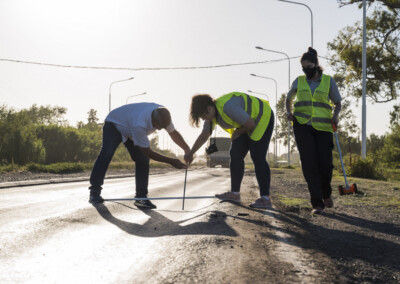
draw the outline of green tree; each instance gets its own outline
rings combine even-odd
[[[377,1],[382,3],[376,7],[371,16],[367,20],[367,82],[366,95],[374,102],[379,103],[383,103],[398,99],[399,94],[400,82],[400,58],[399,39],[400,15],[397,9],[385,8],[382,4],[387,4],[391,1]],[[332,67],[335,71],[338,84],[345,85],[349,95],[359,99],[362,95],[362,30],[358,27],[360,23],[356,23],[354,26],[348,27],[339,32],[339,34],[332,42],[328,43],[328,49],[334,59],[331,63]],[[361,1],[350,0],[352,1],[339,1],[347,4],[356,3]]]
[[[84,126],[87,128],[91,130],[95,130],[99,128],[98,124],[97,123],[99,119],[97,117],[97,111],[93,109],[90,109],[88,113],[88,123]]]
[[[278,144],[281,140],[283,144],[285,146],[289,145],[288,144],[288,122],[286,114],[286,95],[284,92],[279,98],[277,106],[277,110],[275,114],[275,118],[277,121],[277,130]],[[296,146],[295,141],[292,124],[291,122],[290,131],[290,143],[291,147],[290,150],[292,153]],[[273,133],[272,141],[275,142],[275,133]]]
[[[395,124],[399,125],[400,123],[400,105],[394,105],[393,109],[394,110],[390,112],[390,123],[391,125]]]
[[[48,105],[46,106],[41,106],[39,107],[35,104],[30,107],[30,108],[25,110],[21,110],[21,112],[26,112],[30,119],[32,124],[41,124],[48,125],[52,124],[61,125],[66,125],[67,123],[65,119],[64,120],[64,116],[66,113],[67,109],[64,107],[57,107],[59,106],[52,107]]]
[[[396,9],[400,8],[400,1],[398,0],[368,0],[369,4],[373,3],[374,2],[380,2],[384,5],[391,9]],[[359,4],[359,7],[363,7],[361,5],[363,1],[364,0],[338,0],[337,2],[342,6],[354,4]]]
[[[382,162],[386,163],[389,167],[396,168],[400,168],[400,125],[396,124],[397,125],[393,125],[391,129],[391,133],[387,135],[386,139],[384,140],[384,144],[380,152]]]
[[[42,162],[45,157],[45,150],[40,140],[35,136],[35,125],[32,124],[30,115],[25,111],[20,111],[18,112],[4,105],[0,109],[0,159],[1,163],[14,163],[23,165],[29,162]]]

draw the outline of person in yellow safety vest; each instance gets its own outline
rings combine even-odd
[[[192,99],[190,113],[190,122],[192,126],[199,127],[200,119],[204,121],[203,130],[196,140],[190,151],[183,157],[188,164],[192,162],[194,153],[207,141],[217,124],[231,135],[230,162],[231,184],[231,191],[215,195],[218,199],[232,201],[240,203],[240,188],[244,173],[244,159],[249,151],[255,167],[256,176],[260,189],[260,197],[253,203],[249,206],[256,208],[266,208],[271,207],[271,201],[269,196],[270,186],[270,169],[266,160],[266,156],[274,126],[274,115],[269,104],[269,102],[247,94],[238,92],[233,92],[222,96],[214,100],[210,95],[206,94],[193,95]]]
[[[311,198],[312,210],[312,214],[321,214],[326,207],[333,207],[333,201],[331,197],[332,189],[331,184],[333,167],[332,163],[333,135],[332,124],[338,125],[338,116],[341,109],[341,97],[336,84],[333,78],[327,75],[323,74],[323,70],[318,63],[317,51],[310,47],[308,51],[303,54],[300,61],[305,75],[299,77],[293,82],[292,86],[287,95],[286,101],[287,119],[293,122],[293,128],[296,142],[300,155],[303,173],[305,179],[307,183]],[[292,113],[292,102],[297,95],[294,105],[294,109]],[[333,116],[332,113],[332,102],[334,105]]]

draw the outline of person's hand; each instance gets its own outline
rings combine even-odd
[[[332,124],[334,124],[337,128],[338,124],[338,117],[334,115],[332,118]]]
[[[294,116],[291,112],[287,112],[286,114],[288,121],[294,121]]]
[[[191,152],[187,152],[186,154],[185,152],[184,159],[185,160],[187,164],[191,164],[193,160],[193,154]]]
[[[231,141],[233,141],[238,138],[241,134],[240,134],[237,130],[233,132],[231,137]]]
[[[187,169],[187,165],[183,163],[178,159],[173,159],[170,164],[174,167],[178,169]]]

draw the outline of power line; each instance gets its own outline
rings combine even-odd
[[[287,59],[288,58],[282,59],[270,60],[239,63],[235,63],[218,65],[203,66],[169,67],[144,67],[140,68],[122,67],[108,67],[92,66],[70,65],[58,64],[39,62],[27,61],[12,59],[1,59],[0,57],[0,61],[24,64],[38,65],[45,66],[63,68],[91,69],[102,70],[113,70],[136,71],[151,71],[174,70],[179,70],[202,69],[221,68],[228,67],[241,66],[246,65],[263,64],[279,62]],[[294,57],[290,57],[290,59],[300,58],[300,56],[296,56]]]

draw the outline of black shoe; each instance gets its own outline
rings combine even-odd
[[[90,194],[89,203],[93,204],[102,203],[104,202],[104,199],[99,195],[101,194]]]
[[[156,205],[155,205],[149,200],[136,200],[133,204],[139,208],[148,209],[155,209],[157,208]]]

